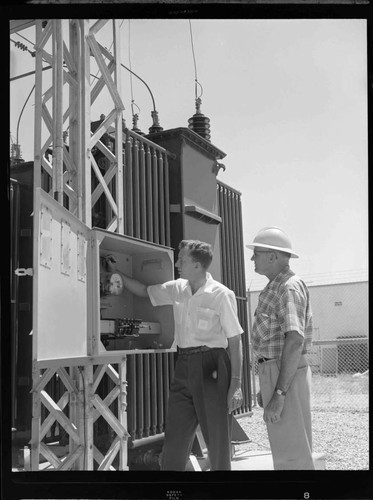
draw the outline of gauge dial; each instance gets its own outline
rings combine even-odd
[[[110,277],[110,279],[111,291],[112,295],[120,295],[123,291],[124,286],[122,276],[118,273],[112,273]]]
[[[124,287],[123,280],[122,276],[118,273],[116,272],[114,273],[109,273],[106,277],[105,283],[104,286],[104,294],[107,295],[120,295],[123,291]]]

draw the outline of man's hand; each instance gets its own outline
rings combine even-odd
[[[267,405],[264,410],[263,420],[268,424],[274,424],[280,421],[284,405],[285,400],[285,396],[274,393],[271,399]]]
[[[257,400],[259,407],[263,408],[263,401],[261,391],[259,391],[256,396],[257,398]]]
[[[232,379],[231,384],[228,391],[227,400],[229,413],[231,413],[237,409],[241,407],[243,399],[240,381],[236,380],[237,379]]]
[[[231,362],[232,369],[230,386],[228,391],[227,400],[227,405],[230,413],[241,407],[243,398],[242,396],[241,385],[242,359],[243,359],[242,344],[241,335],[237,335],[232,337],[228,338],[228,345],[229,355]]]

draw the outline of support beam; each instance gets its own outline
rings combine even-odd
[[[108,470],[112,464],[113,461],[118,453],[118,452],[120,448],[120,438],[117,436],[112,443],[106,455],[100,465],[98,469],[99,471],[102,470]]]
[[[122,107],[117,106],[116,109],[115,145],[115,153],[117,161],[116,189],[118,210],[117,217],[118,222],[117,226],[117,230],[120,234],[124,234],[124,220],[123,173],[123,144],[122,140],[123,112],[124,107],[122,103]],[[115,75],[115,85],[120,97],[121,94],[121,68],[120,45],[120,20],[116,19],[113,22],[114,44],[114,55],[116,64]]]
[[[44,421],[41,427],[40,434],[40,440],[42,440],[46,435],[50,429],[52,425],[56,422],[56,418],[55,418],[53,413],[50,413],[46,419]],[[62,410],[66,407],[69,402],[69,393],[67,392],[66,391],[57,403],[57,406]]]
[[[70,422],[68,418],[61,409],[44,390],[40,392],[41,401],[44,405],[50,412],[53,416],[56,421],[58,421],[62,428],[77,442],[79,442],[79,436],[77,432],[76,426]]]
[[[35,24],[35,81],[34,188],[40,188],[42,167],[52,179],[52,196],[63,206],[68,199],[66,208],[88,227],[92,227],[92,207],[103,194],[112,210],[107,229],[124,234],[123,157],[123,113],[124,107],[121,96],[120,20],[98,20],[90,27],[90,19],[50,19],[44,25],[44,20],[31,21]],[[100,360],[99,356],[87,358],[82,365],[76,359],[50,360],[34,360],[37,349],[37,334],[33,345],[33,410],[31,448],[31,470],[38,470],[40,453],[51,463],[50,467],[60,470],[94,470],[94,461],[100,458],[99,468],[103,470],[113,470],[113,461],[119,452],[119,469],[128,470],[128,456],[126,359],[112,355],[109,362]],[[52,449],[43,442],[43,438],[56,421],[69,434],[69,453],[63,460],[55,456]],[[94,424],[99,416],[103,417],[114,431],[114,439],[104,457],[94,445]],[[113,99],[106,119],[99,129],[91,134],[91,106],[104,90]],[[113,54],[108,55],[96,40],[104,26],[113,32]],[[57,373],[66,390],[56,402],[47,391],[48,383]],[[103,176],[92,154],[92,149],[98,148],[112,164]],[[101,381],[105,376],[114,381],[115,387],[103,399],[96,393]],[[108,132],[110,127],[110,136],[115,140],[115,151],[110,151],[100,140],[103,134]],[[97,65],[101,73],[100,78],[91,91],[90,84],[92,63]],[[43,59],[48,60],[53,70],[48,75],[43,70]],[[96,175],[100,183],[92,194],[92,173]],[[52,151],[52,162],[48,161],[44,156],[49,147]],[[118,417],[109,409],[112,404],[117,404]],[[49,411],[42,422],[42,405]],[[39,234],[39,217],[36,213],[36,233]],[[119,363],[119,373],[112,367],[113,362]],[[68,129],[68,145],[63,139]],[[35,321],[34,328],[35,333],[38,326]]]
[[[123,428],[128,429],[127,412],[127,364],[125,359],[123,362],[119,364],[119,386],[120,392],[118,400],[118,409],[119,421]],[[120,470],[128,470],[128,441],[127,437],[121,439],[120,444],[119,466]]]
[[[93,404],[97,409],[101,415],[108,423],[112,428],[121,438],[129,436],[128,432],[121,424],[117,419],[111,410],[107,407],[99,396],[96,393],[93,397]]]

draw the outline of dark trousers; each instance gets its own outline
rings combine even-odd
[[[184,471],[186,467],[193,443],[198,423],[201,428],[202,434],[207,446],[211,470],[231,470],[231,437],[232,415],[228,413],[227,394],[230,383],[231,370],[229,357],[226,350],[221,348],[186,355],[180,353],[176,363],[174,379],[171,384],[165,433],[165,440],[162,455],[161,470],[175,470]]]

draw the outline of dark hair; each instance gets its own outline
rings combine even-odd
[[[213,257],[213,253],[211,245],[207,243],[196,240],[182,240],[179,245],[179,251],[183,248],[187,248],[190,256],[196,262],[200,263],[204,269],[207,269],[210,265],[212,261]]]

